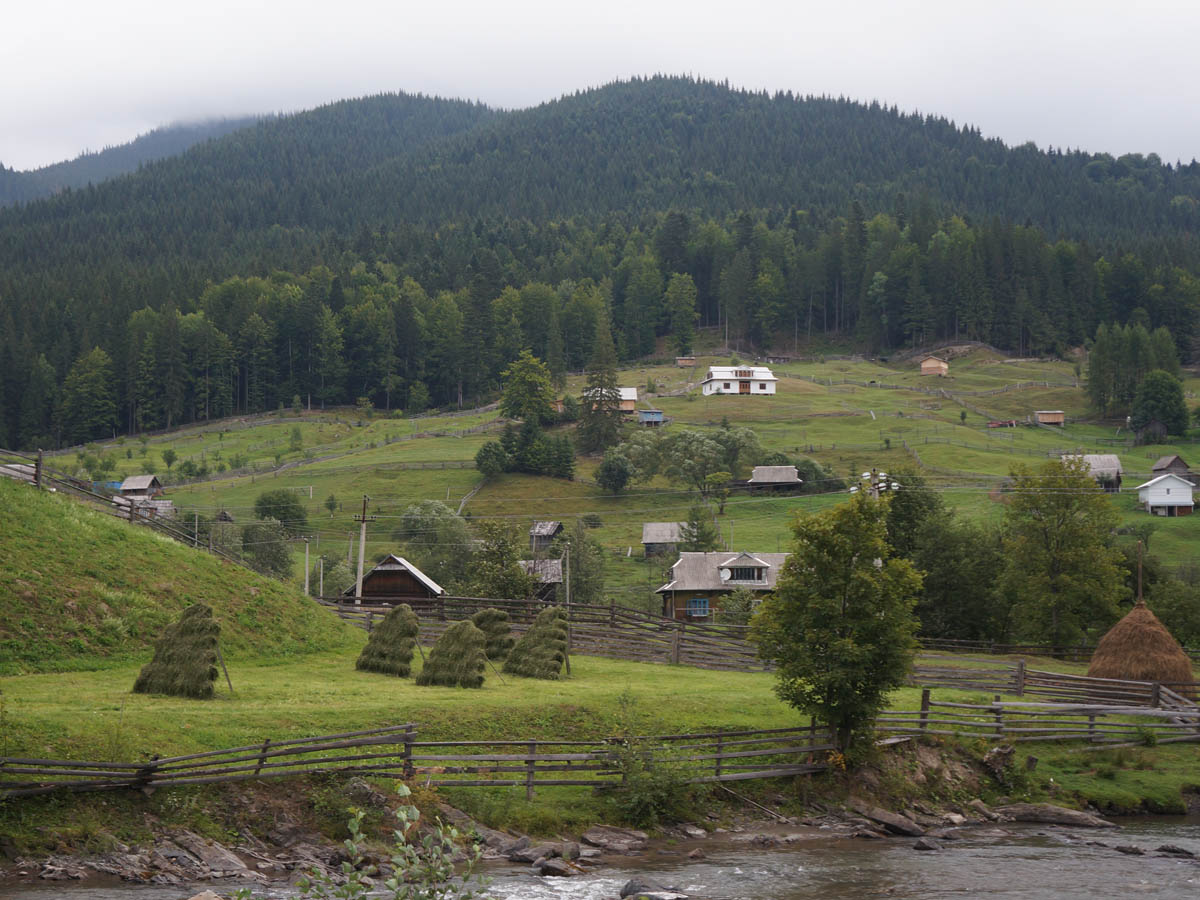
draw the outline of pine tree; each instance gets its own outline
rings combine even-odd
[[[97,347],[80,357],[72,367],[63,385],[63,402],[62,411],[64,435],[72,444],[110,435],[115,422],[116,406],[111,358],[101,348]]]
[[[580,448],[585,452],[593,452],[605,449],[617,442],[621,426],[620,395],[616,371],[616,357],[607,320],[602,317],[597,324],[595,350],[589,363],[585,389],[583,394],[578,435]]]

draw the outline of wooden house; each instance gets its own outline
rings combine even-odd
[[[156,476],[152,475],[139,475],[127,477],[120,487],[120,496],[128,498],[132,497],[153,498],[162,493],[163,488]]]
[[[558,521],[535,521],[529,531],[531,551],[535,554],[543,553],[549,549],[554,538],[563,531],[563,524]]]
[[[675,358],[675,363],[677,367],[695,367],[696,363],[696,358],[693,356],[680,356]]]
[[[932,355],[928,355],[921,359],[920,364],[920,374],[924,376],[928,375],[947,376],[949,370],[948,361]]]
[[[112,502],[119,516],[131,519],[174,519],[177,511],[170,499],[160,499],[163,489],[155,475],[137,475],[128,477],[120,486],[119,492],[113,496]]]
[[[368,603],[398,605],[405,602],[410,604],[437,598],[444,595],[445,591],[416,566],[399,555],[391,554],[363,575],[362,599]],[[344,597],[354,599],[357,584],[351,584],[343,593]]]
[[[802,483],[796,467],[791,465],[754,467],[751,477],[746,483],[749,488],[757,490],[776,491],[782,492],[799,490]]]
[[[638,387],[618,387],[619,394],[618,405],[620,412],[627,414],[633,414],[636,410],[636,406],[638,399]],[[590,402],[589,396],[589,392],[585,392],[582,399],[585,403]]]
[[[664,423],[664,418],[663,411],[655,409],[638,409],[637,412],[639,424],[644,427],[661,427]]]
[[[539,584],[537,599],[546,603],[556,602],[558,588],[564,584],[564,571],[562,559],[539,559],[537,560],[521,560],[520,564],[527,575],[535,576]]]
[[[1065,425],[1065,413],[1061,410],[1036,410],[1034,413],[1034,421],[1038,424],[1058,426],[1061,427]]]
[[[1197,478],[1190,473],[1190,467],[1182,457],[1176,454],[1161,457],[1154,464],[1152,468],[1152,475],[1156,477],[1165,474],[1175,474],[1188,480],[1194,484]]]
[[[776,378],[768,367],[761,366],[713,366],[708,369],[705,377],[701,383],[702,394],[706,396],[716,394],[763,395],[772,395],[776,393]]]
[[[1086,465],[1090,473],[1103,488],[1106,492],[1113,493],[1119,492],[1122,480],[1123,470],[1119,457],[1114,454],[1084,454],[1082,455],[1065,455],[1061,457],[1064,461],[1081,459]]]
[[[1180,475],[1173,473],[1165,473],[1138,486],[1138,500],[1145,510],[1153,515],[1174,517],[1192,514],[1194,507],[1192,482]]]
[[[665,617],[688,621],[708,621],[720,606],[721,598],[739,588],[745,588],[764,595],[774,590],[779,572],[790,553],[757,553],[718,551],[714,552],[683,552],[670,571],[670,581],[655,591],[663,597],[663,613]]]
[[[643,530],[642,543],[645,557],[664,555],[674,555],[677,551],[677,546],[682,540],[681,534],[684,522],[652,522],[643,524]]]

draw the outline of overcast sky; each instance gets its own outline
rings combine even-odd
[[[571,91],[638,74],[687,73],[748,87],[874,99],[971,123],[1011,144],[1026,142],[1112,153],[1155,152],[1168,162],[1200,157],[1199,3],[1194,0],[1067,2],[1063,0],[965,0],[812,2],[605,0],[584,5],[565,0],[422,0],[339,0],[272,2],[249,0],[133,0],[42,2],[7,3],[0,24],[0,163],[23,170],[123,142],[160,124],[203,117],[296,110],[347,97],[397,90],[470,98],[505,107],[529,106]]]

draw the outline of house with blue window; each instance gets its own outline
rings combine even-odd
[[[736,589],[743,588],[765,595],[774,590],[779,572],[790,553],[756,553],[729,551],[711,552],[682,552],[670,571],[669,581],[656,591],[662,596],[664,616],[684,621],[709,621],[720,607],[721,599]]]

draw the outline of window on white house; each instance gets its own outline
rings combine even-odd
[[[760,390],[766,391],[767,387],[766,383],[760,383],[759,386]]]
[[[730,383],[728,382],[724,382],[723,385],[723,389],[727,389],[726,390],[730,389]]]

